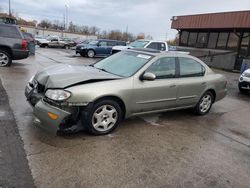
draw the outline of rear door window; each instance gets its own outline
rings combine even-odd
[[[124,42],[119,41],[118,40],[117,45],[122,46],[126,46],[126,43]]]
[[[105,41],[101,41],[100,43],[99,41],[99,46],[102,47],[106,47],[107,46],[107,42]]]
[[[179,59],[180,69],[180,77],[196,77],[203,76],[204,74],[204,69],[202,65],[198,62],[190,58],[182,57],[177,58]]]
[[[0,26],[0,37],[15,38],[21,38],[21,36],[17,28],[12,26],[4,25],[5,26]]]
[[[116,46],[116,42],[114,41],[108,41],[107,44],[107,46]]]

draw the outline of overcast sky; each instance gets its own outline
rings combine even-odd
[[[176,31],[171,29],[171,22],[170,20],[172,16],[184,15],[215,12],[228,11],[250,10],[250,0],[208,0],[204,1],[198,0],[65,0],[11,0],[12,7],[10,8],[15,12],[17,12],[19,16],[28,19],[34,19],[39,20],[43,19],[58,20],[63,21],[63,14],[65,10],[65,3],[69,5],[69,20],[79,25],[83,25],[96,26],[102,29],[112,30],[113,29],[117,29],[125,31],[128,24],[128,31],[137,34],[143,32],[151,35],[156,39],[165,39],[166,35],[170,38],[174,38]],[[0,5],[3,11],[8,12],[8,0],[0,0]]]

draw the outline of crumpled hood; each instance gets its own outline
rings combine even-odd
[[[94,81],[92,82],[108,80],[117,79],[121,78],[121,77],[102,71],[90,66],[74,66],[65,64],[61,64],[63,65],[51,66],[41,71],[36,74],[34,79],[39,83],[45,86],[46,90],[48,88],[64,88],[68,87],[72,85],[76,85],[80,83],[89,82]]]

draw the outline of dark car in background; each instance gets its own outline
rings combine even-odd
[[[0,67],[3,67],[10,66],[12,62],[12,60],[18,60],[26,58],[29,56],[28,43],[26,39],[24,37],[22,33],[17,25],[4,24],[0,24]]]
[[[102,39],[98,39],[100,40],[94,40],[90,42],[87,44],[81,44],[77,45],[76,50],[76,54],[80,53],[79,54],[84,57],[85,56],[92,58],[96,56],[107,56],[111,55],[112,51],[112,47],[115,46],[126,46],[126,42],[122,41],[114,40]]]

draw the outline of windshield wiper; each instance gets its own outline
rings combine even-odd
[[[106,70],[102,68],[100,68],[94,67],[104,72],[111,73]]]
[[[103,68],[100,68],[96,67],[92,64],[93,65],[88,65],[102,71],[107,73],[115,75],[120,77],[124,77],[110,72]]]
[[[88,65],[95,68],[104,72],[111,73],[106,70],[107,69],[95,67],[92,63],[91,65]]]

